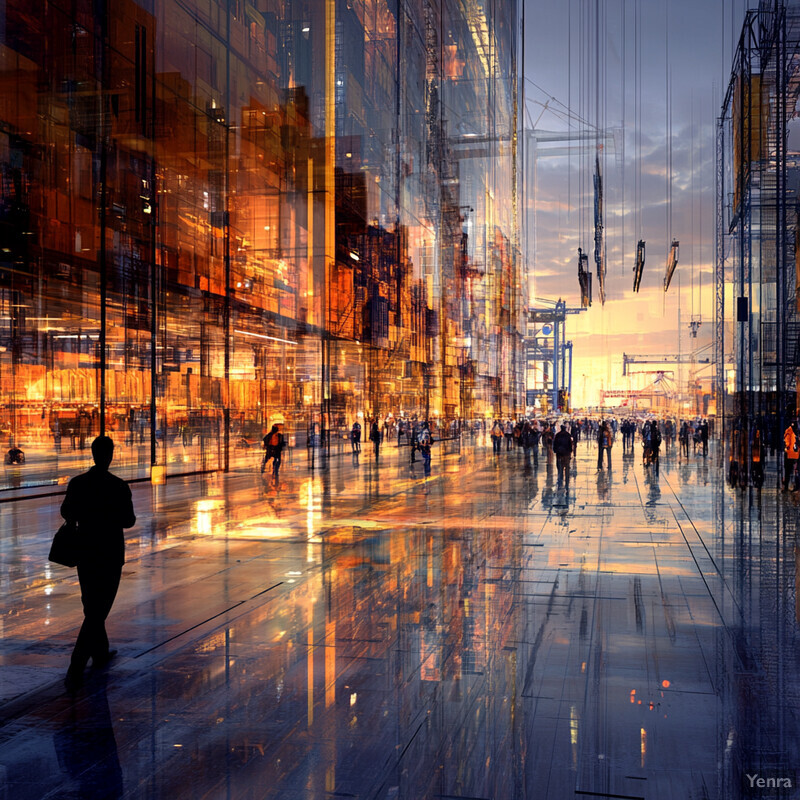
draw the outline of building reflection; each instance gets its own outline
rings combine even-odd
[[[717,633],[717,691],[720,698],[718,757],[720,769],[720,796],[736,796],[747,783],[745,776],[756,772],[774,778],[796,775],[791,753],[800,733],[800,721],[797,717],[798,699],[797,663],[798,655],[798,584],[797,505],[794,498],[762,501],[760,489],[732,492],[722,484],[715,489],[715,527],[720,531],[715,558],[720,575],[719,611],[728,627]]]
[[[402,7],[402,25],[392,3],[277,0],[195,3],[119,0],[106,8],[9,0],[4,6],[0,65],[0,422],[4,443],[18,443],[48,475],[68,475],[84,465],[87,442],[101,430],[115,436],[118,465],[127,476],[147,476],[154,465],[170,474],[230,467],[273,419],[282,419],[298,447],[313,428],[327,445],[361,416],[447,418],[507,415],[521,408],[520,284],[516,229],[517,7],[511,2],[501,15],[480,6]]]
[[[459,787],[486,786],[485,796],[503,796],[520,756],[516,723],[518,683],[516,656],[519,616],[513,609],[521,591],[512,565],[520,556],[521,538],[498,536],[492,531],[451,528],[372,529],[343,525],[308,547],[314,566],[290,565],[282,579],[291,590],[241,614],[191,645],[190,652],[164,659],[135,689],[149,698],[138,722],[158,746],[127,763],[127,779],[159,797],[178,793],[189,784],[197,794],[225,785],[230,797],[247,796],[256,784],[266,796],[278,796],[299,785],[313,797],[327,792],[376,794],[372,781],[390,779],[398,797],[428,797],[432,786],[445,793],[459,794]],[[482,760],[440,758],[449,748],[465,754],[480,741],[492,764],[488,777]],[[210,716],[208,726],[184,722],[171,714],[176,702]],[[384,756],[399,742],[407,743],[397,774],[383,769]],[[158,767],[169,750],[174,770]],[[178,767],[186,758],[193,765],[190,771]],[[368,767],[377,756],[382,769]]]

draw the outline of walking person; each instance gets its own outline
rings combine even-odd
[[[542,435],[542,445],[546,455],[546,461],[548,469],[552,468],[553,458],[553,453],[552,446],[555,434],[554,427],[554,423],[546,422]]]
[[[560,431],[554,436],[552,448],[556,456],[558,475],[558,485],[564,485],[567,490],[569,489],[570,471],[570,464],[573,447],[573,441],[571,436],[567,429],[566,424],[562,423],[560,427]]]
[[[350,434],[351,445],[353,454],[359,454],[361,451],[361,436],[362,430],[359,422],[355,421],[352,426]]]
[[[667,419],[665,423],[665,433],[664,437],[665,447],[665,453],[668,455],[671,449],[675,434],[675,429],[673,421],[671,419]]]
[[[538,470],[538,461],[539,445],[541,437],[541,432],[538,421],[535,419],[531,427],[530,438],[533,460],[533,467]]]
[[[764,457],[763,436],[761,418],[752,427],[750,444],[751,460],[750,473],[754,487],[759,488],[763,487],[764,477],[763,463]]]
[[[418,447],[423,460],[423,470],[425,479],[431,476],[431,450],[433,441],[428,422],[423,423],[418,439]]]
[[[655,475],[658,476],[660,469],[660,448],[662,441],[662,436],[658,424],[656,420],[652,420],[644,426],[643,438],[647,451],[645,459],[645,466],[653,466]]]
[[[688,422],[684,420],[681,425],[679,432],[679,456],[685,456],[688,461],[689,455],[689,448],[688,448],[690,433]]]
[[[67,689],[73,691],[81,685],[85,668],[91,658],[94,667],[104,667],[117,652],[110,648],[104,623],[113,605],[119,586],[124,558],[125,547],[123,529],[132,527],[136,522],[130,489],[125,481],[109,472],[114,450],[113,440],[106,436],[99,436],[90,444],[94,465],[87,472],[70,479],[60,511],[64,520],[77,526],[83,553],[77,565],[84,619],[75,644],[65,682]]]
[[[797,469],[800,458],[800,434],[797,421],[793,421],[787,428],[784,433],[784,470],[782,488],[783,491],[787,491],[790,481],[793,481],[793,491],[799,491]]]
[[[502,426],[499,420],[496,419],[491,430],[491,436],[493,448],[493,454],[498,456],[501,452],[501,447],[504,435]]]
[[[531,468],[532,425],[528,419],[526,419],[523,423],[520,438],[520,445],[523,449],[524,455],[524,466],[526,470]]]
[[[700,436],[702,445],[702,453],[705,458],[708,454],[709,430],[708,420],[703,420],[699,427]]]
[[[597,438],[598,446],[598,454],[597,469],[600,470],[603,468],[603,458],[604,452],[607,453],[607,457],[608,469],[611,470],[611,449],[613,445],[613,435],[608,421],[604,421],[600,427]]]
[[[378,463],[381,440],[381,433],[378,424],[377,419],[373,419],[370,430],[369,437],[370,441],[372,441],[374,446],[375,460]]]
[[[511,420],[507,418],[504,428],[504,435],[506,443],[506,452],[511,451],[514,430],[514,426]]]
[[[279,478],[279,472],[281,464],[282,452],[285,445],[285,439],[279,428],[278,424],[273,424],[270,431],[263,439],[263,444],[265,452],[261,467],[261,473],[263,474],[269,461],[272,460],[273,480],[277,486]]]
[[[418,427],[416,422],[411,422],[409,431],[410,443],[410,464],[416,463],[416,453],[418,448],[419,438]]]

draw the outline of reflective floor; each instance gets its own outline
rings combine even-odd
[[[526,469],[519,451],[495,456],[479,441],[450,454],[435,452],[431,479],[423,480],[421,463],[409,467],[407,450],[386,447],[377,466],[365,450],[357,467],[346,455],[310,472],[305,457],[286,464],[277,490],[261,482],[256,459],[231,474],[132,486],[139,523],[128,534],[128,562],[107,629],[120,654],[107,671],[88,671],[85,687],[72,699],[61,684],[82,614],[75,572],[46,562],[60,497],[0,503],[0,579],[3,595],[0,689],[0,797],[7,798],[444,798],[664,798],[795,797],[795,789],[749,788],[751,775],[797,783],[799,689],[796,547],[797,495],[777,493],[772,472],[763,491],[723,486],[717,451],[679,463],[674,453],[663,458],[658,479],[615,445],[612,470],[596,471],[596,451],[581,442],[568,494],[557,484],[554,467]]]

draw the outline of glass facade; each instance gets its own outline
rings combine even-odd
[[[798,412],[798,377],[800,370],[800,218],[796,201],[800,184],[800,128],[795,107],[800,68],[795,55],[800,47],[800,1],[781,5],[765,0],[747,14],[733,62],[730,81],[717,126],[717,215],[716,326],[717,412],[725,416],[734,430],[756,423],[766,425],[774,445],[780,446],[782,432]]]
[[[524,411],[522,272],[518,238],[518,2],[391,0],[6,0],[0,9],[0,424],[4,451],[15,444],[27,454],[25,470],[4,470],[1,488],[57,481],[86,467],[89,441],[103,430],[117,441],[116,469],[127,478],[229,468],[244,462],[272,420],[284,421],[290,443],[303,448],[312,432],[330,446],[361,416],[389,419],[417,415],[438,422]]]

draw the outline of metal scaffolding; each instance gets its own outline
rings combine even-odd
[[[733,63],[731,76],[717,124],[716,147],[716,175],[715,342],[717,414],[740,427],[751,427],[758,419],[768,423],[773,435],[781,432],[789,419],[797,413],[796,378],[800,353],[796,345],[799,320],[796,293],[795,244],[798,233],[797,215],[793,210],[800,181],[800,163],[788,151],[789,130],[787,112],[795,109],[800,89],[800,3],[785,5],[763,0],[759,8],[747,12]]]

